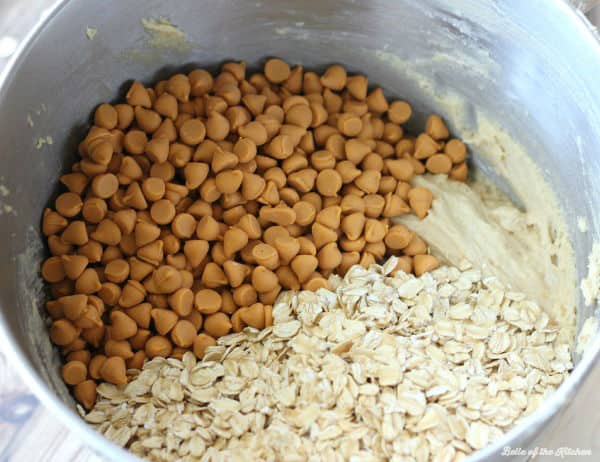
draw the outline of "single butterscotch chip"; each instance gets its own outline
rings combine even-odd
[[[130,271],[130,267],[128,262],[123,259],[115,259],[108,263],[105,268],[104,272],[104,276],[108,281],[117,283],[121,283],[128,279]]]
[[[346,71],[344,67],[336,64],[329,67],[320,79],[320,83],[325,87],[332,90],[339,91],[343,89],[346,85],[347,75]]]
[[[340,174],[336,170],[328,168],[320,171],[316,179],[316,187],[319,193],[324,196],[331,197],[335,196],[342,187],[342,178]]]
[[[395,225],[389,229],[385,237],[385,243],[390,249],[397,250],[407,247],[413,237],[413,233],[405,226],[401,224],[397,224],[399,225]]]
[[[386,226],[380,221],[372,218],[368,218],[365,222],[364,231],[364,236],[367,243],[371,243],[378,242],[384,239],[387,233]]]
[[[112,311],[110,315],[111,325],[111,338],[115,340],[124,340],[134,336],[137,332],[138,328],[137,323],[130,317],[126,314],[120,311]]]
[[[452,139],[447,141],[444,147],[444,153],[449,156],[454,164],[458,164],[464,161],[466,157],[466,148],[465,144],[461,141],[457,139]]]
[[[366,99],[366,102],[369,110],[374,113],[379,114],[383,113],[387,111],[389,107],[389,105],[385,97],[381,88],[377,87],[369,93]]]
[[[446,174],[450,172],[452,168],[452,160],[448,155],[444,154],[436,154],[429,157],[426,162],[426,167],[428,171],[434,174]]]
[[[419,160],[428,158],[436,153],[440,148],[439,144],[430,136],[425,133],[421,133],[417,138],[415,142],[414,154],[414,158]]]
[[[434,114],[429,116],[426,122],[425,131],[431,137],[436,140],[443,140],[449,138],[449,133],[448,129],[439,115]]]
[[[408,197],[409,203],[411,207],[417,216],[422,219],[426,216],[431,206],[433,199],[433,195],[430,190],[420,187],[411,189],[408,193]]]
[[[171,331],[170,335],[173,343],[179,347],[183,348],[187,348],[192,346],[197,334],[194,324],[187,320],[179,320],[175,325]]]
[[[91,410],[94,405],[96,401],[97,396],[96,387],[96,383],[92,380],[85,380],[79,383],[74,387],[73,392],[76,400],[87,410]]]
[[[379,183],[381,179],[381,172],[373,170],[363,171],[354,181],[354,184],[362,191],[368,194],[373,194],[377,192],[379,188]]]
[[[410,105],[406,102],[402,101],[395,101],[390,104],[387,113],[388,117],[390,121],[397,124],[401,124],[407,122],[410,118],[412,114],[412,109]]]
[[[316,221],[321,224],[332,229],[337,229],[340,225],[341,218],[342,214],[342,208],[338,205],[332,205],[324,208],[318,213],[316,217]]]
[[[387,159],[385,162],[386,167],[387,167],[391,174],[396,180],[401,181],[409,182],[415,174],[415,170],[413,164],[409,160],[405,159]]]
[[[467,180],[468,176],[468,167],[466,162],[463,162],[453,167],[449,175],[450,178],[454,180],[459,181],[465,182]]]
[[[340,264],[342,260],[342,254],[339,249],[336,243],[332,242],[324,246],[318,251],[317,258],[319,262],[319,268],[322,270],[332,270]]]
[[[432,271],[436,269],[440,266],[439,262],[434,256],[430,255],[415,255],[413,258],[413,262],[415,274],[418,277],[427,272]]]
[[[263,329],[265,326],[265,306],[261,303],[254,303],[245,309],[240,313],[240,317],[243,322],[247,325],[256,329]]]
[[[204,330],[207,334],[216,339],[228,334],[231,330],[232,326],[230,319],[226,314],[218,312],[207,316],[204,322]]]
[[[227,278],[225,274],[220,266],[214,262],[210,262],[206,264],[202,273],[201,280],[202,284],[209,288],[215,288],[225,286],[228,282]]]
[[[265,267],[270,270],[275,270],[279,265],[279,255],[277,249],[269,244],[259,243],[258,245],[254,246],[252,250],[252,254],[257,265],[261,265]]]
[[[272,58],[265,63],[264,70],[265,77],[272,83],[280,83],[285,81],[290,75],[291,71],[289,65],[282,60],[276,58]]]
[[[215,313],[219,311],[222,305],[222,299],[219,293],[214,290],[208,289],[204,289],[197,292],[194,299],[195,300],[194,304],[196,309],[203,314],[210,314]]]
[[[199,359],[203,358],[207,348],[211,346],[216,346],[216,342],[215,338],[211,337],[211,336],[204,333],[200,333],[202,334],[197,335],[193,342],[193,352]]]
[[[107,358],[103,363],[99,371],[101,378],[107,382],[117,385],[127,384],[126,367],[125,360],[121,357],[116,356],[112,356]]]
[[[278,280],[276,274],[270,270],[263,266],[256,266],[252,272],[251,279],[253,287],[259,292],[268,292],[274,289],[278,284]]]
[[[408,245],[408,246],[404,247],[403,252],[405,255],[412,256],[423,254],[426,254],[428,249],[426,244],[418,235],[413,235],[413,236]]]
[[[71,360],[64,365],[62,369],[62,377],[65,383],[69,385],[76,385],[86,380],[87,374],[87,368],[86,364],[80,361],[75,360]]]

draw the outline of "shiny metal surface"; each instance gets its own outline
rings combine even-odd
[[[111,444],[86,426],[73,411],[73,403],[60,379],[57,357],[48,341],[41,318],[43,294],[37,273],[43,250],[38,230],[42,210],[57,191],[56,179],[74,157],[78,140],[83,134],[93,108],[102,101],[116,99],[132,78],[149,82],[180,69],[217,64],[227,58],[244,59],[252,65],[267,56],[278,55],[307,67],[320,68],[331,62],[345,63],[351,71],[363,70],[391,96],[402,96],[414,103],[418,122],[428,112],[441,110],[452,126],[452,114],[444,113],[435,96],[450,90],[471,103],[466,112],[479,110],[497,119],[533,156],[556,191],[567,218],[577,257],[579,277],[583,276],[593,237],[600,235],[600,154],[600,45],[592,29],[570,5],[558,0],[420,0],[374,0],[367,3],[348,0],[266,0],[251,2],[240,0],[166,2],[162,1],[95,2],[90,0],[61,1],[43,24],[39,25],[0,79],[0,182],[10,193],[0,198],[0,336],[11,350],[26,381],[56,416],[84,437],[91,446],[112,460],[134,460],[131,455]],[[591,351],[557,392],[536,412],[498,442],[474,455],[471,460],[502,460],[501,447],[534,447],[541,434],[555,426],[555,417],[599,360],[600,342],[598,337]],[[153,41],[139,23],[142,17],[167,17],[186,34],[186,43],[174,49]],[[577,233],[576,217],[586,216],[591,230],[586,234]],[[414,76],[415,71],[436,84],[435,93]],[[578,327],[593,309],[579,306]],[[35,149],[38,138],[51,136],[54,143]],[[98,35],[91,41],[84,35],[87,26],[98,28]]]

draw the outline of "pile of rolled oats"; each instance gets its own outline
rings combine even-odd
[[[343,279],[333,276],[330,280],[331,290],[285,292],[273,308],[274,325],[259,332],[250,328],[219,339],[200,362],[189,352],[181,360],[156,358],[146,363],[141,371],[128,371],[133,375],[126,387],[102,383],[98,388],[100,398],[91,413],[80,412],[106,436],[140,456],[163,461],[322,460],[378,460],[455,461],[499,438],[520,419],[534,410],[564,380],[572,366],[569,345],[557,341],[557,329],[540,307],[522,294],[508,291],[494,278],[482,278],[478,269],[443,267],[417,278],[402,272],[390,275],[397,262],[392,257],[384,266],[372,265],[369,270],[355,265]]]

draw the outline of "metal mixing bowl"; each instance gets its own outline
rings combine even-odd
[[[401,96],[411,101],[416,109],[416,121],[422,124],[424,113],[441,112],[459,136],[469,127],[458,125],[439,100],[449,91],[467,101],[467,114],[479,111],[495,118],[533,157],[554,189],[566,218],[576,254],[578,278],[584,276],[593,238],[600,233],[600,154],[600,47],[597,36],[574,9],[560,0],[366,0],[226,0],[214,1],[180,0],[176,2],[138,0],[112,1],[74,0],[60,3],[31,34],[0,80],[0,182],[10,193],[0,196],[0,332],[25,380],[49,409],[91,446],[111,460],[134,460],[132,456],[95,433],[74,413],[74,403],[60,377],[58,356],[48,341],[42,312],[44,292],[37,273],[44,250],[38,229],[42,212],[57,192],[57,179],[75,157],[77,143],[84,133],[92,110],[99,102],[120,98],[131,78],[149,82],[196,65],[214,66],[228,58],[244,59],[253,66],[266,56],[282,56],[288,61],[319,69],[332,62],[344,63],[352,71],[364,71],[371,81],[382,85],[390,97]],[[556,417],[578,389],[600,357],[600,338],[594,344],[554,395],[500,441],[475,454],[471,460],[499,459],[502,446],[531,448],[557,421]],[[168,47],[141,26],[141,17],[167,17],[186,34],[184,43],[175,38]],[[577,232],[576,217],[586,216],[590,230],[585,235]],[[578,306],[578,328],[592,312],[592,307]],[[54,143],[35,149],[36,140],[50,135]],[[99,30],[93,41],[85,37],[87,26]],[[477,130],[474,116],[471,129]]]

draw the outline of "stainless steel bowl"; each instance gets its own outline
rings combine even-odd
[[[180,0],[176,3],[156,0],[103,1],[74,0],[61,2],[32,33],[0,79],[0,182],[10,193],[0,196],[0,332],[25,380],[49,409],[91,446],[111,460],[135,460],[132,456],[95,433],[74,413],[74,403],[60,378],[58,358],[48,339],[42,314],[44,294],[37,271],[44,251],[38,229],[42,210],[57,192],[57,179],[75,156],[77,142],[84,133],[94,106],[106,100],[117,100],[132,77],[149,82],[196,65],[214,66],[228,58],[243,59],[252,65],[273,54],[318,70],[331,62],[345,63],[351,71],[365,71],[372,82],[383,85],[388,95],[408,98],[416,108],[417,122],[422,123],[425,112],[440,111],[460,135],[470,127],[455,122],[439,99],[450,92],[467,101],[467,114],[479,111],[496,119],[531,154],[556,192],[566,217],[576,254],[578,277],[583,277],[593,238],[600,234],[600,88],[600,47],[597,36],[579,13],[561,0],[372,0],[366,3],[352,0],[226,0],[214,1]],[[502,446],[529,448],[558,421],[556,417],[576,392],[600,357],[600,337],[595,342],[562,386],[541,408],[508,433],[503,439],[474,455],[471,460],[499,459]],[[167,45],[142,27],[140,19],[165,16],[186,33],[184,41],[176,35]],[[586,216],[590,229],[585,235],[577,232],[576,217]],[[592,307],[578,306],[578,328],[592,312]],[[51,135],[53,143],[36,148],[37,139]],[[93,41],[85,37],[87,26],[99,30]]]

